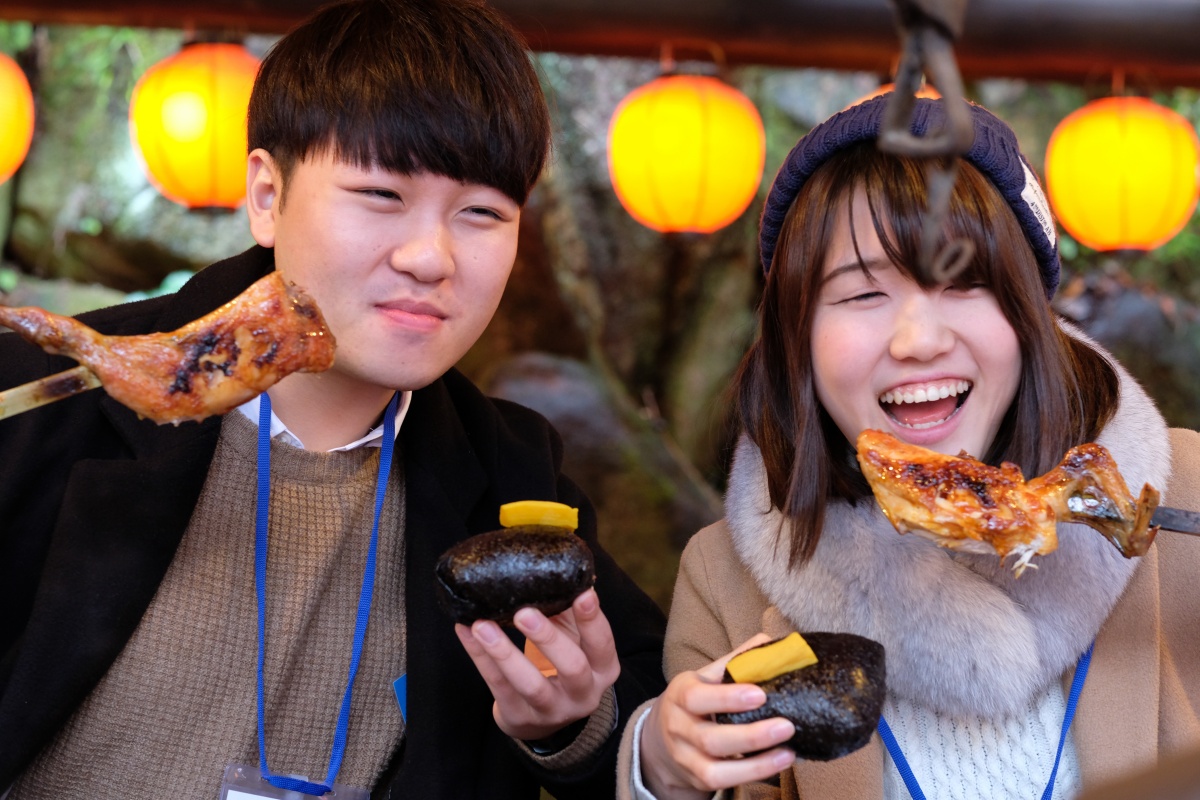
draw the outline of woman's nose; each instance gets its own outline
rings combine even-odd
[[[428,223],[408,228],[402,233],[401,240],[392,250],[389,262],[393,269],[410,274],[420,282],[435,282],[451,276],[455,270],[450,232],[444,224],[436,223]]]
[[[911,298],[902,305],[897,315],[889,349],[892,357],[898,360],[908,360],[929,361],[951,350],[956,342],[953,328],[945,318],[936,301],[922,292],[921,296]]]

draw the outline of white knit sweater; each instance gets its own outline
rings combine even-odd
[[[1035,800],[1041,798],[1053,768],[1066,706],[1061,685],[1052,683],[1046,690],[1030,698],[1026,711],[996,720],[939,714],[916,704],[892,696],[885,702],[884,715],[926,798],[941,800]],[[1055,783],[1052,800],[1066,800],[1077,795],[1082,785],[1073,740],[1068,732]],[[884,800],[908,800],[910,795],[889,755],[885,757]],[[1041,776],[1031,784],[1029,776]]]

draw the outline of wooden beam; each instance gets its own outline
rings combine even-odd
[[[493,5],[512,19],[536,50],[657,58],[662,41],[670,39],[686,49],[686,39],[719,44],[729,65],[749,63],[890,72],[899,46],[888,0],[493,0]],[[1107,83],[1115,70],[1125,71],[1129,80],[1162,87],[1178,85],[1200,86],[1200,3],[1195,0],[969,0],[963,38],[955,50],[961,69],[967,78],[1004,77],[1062,80],[1079,83]],[[165,0],[7,0],[0,5],[0,18],[30,20],[43,23],[99,24],[281,34],[320,5],[322,0],[201,0],[186,4]],[[702,47],[694,55],[707,58]]]

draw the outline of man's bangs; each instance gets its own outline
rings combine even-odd
[[[250,146],[266,148],[285,170],[311,156],[332,150],[338,158],[360,167],[379,167],[405,175],[426,172],[497,189],[522,206],[540,175],[550,144],[550,123],[542,91],[526,50],[501,20],[487,7],[382,2],[364,5],[342,20],[334,9],[286,37],[265,58],[252,95],[248,129]]]
[[[395,106],[383,106],[350,112],[338,120],[335,137],[339,159],[363,168],[376,167],[401,174],[430,173],[444,176],[460,182],[492,186],[522,205],[525,201],[532,181],[529,174],[533,163],[540,164],[536,154],[514,143],[517,131],[497,132],[496,127],[473,112],[457,114],[444,103],[424,110],[406,102],[403,114],[393,110]]]
[[[324,141],[335,140],[339,158],[360,167],[378,167],[402,174],[428,172],[463,182],[494,187],[522,205],[541,168],[546,140],[537,130],[523,127],[519,117],[497,104],[508,98],[487,96],[489,88],[478,74],[454,74],[454,68],[470,62],[466,59],[451,60],[451,80],[423,76],[425,71],[412,70],[422,80],[398,81],[370,67],[371,60],[385,55],[355,52],[349,48],[339,48],[346,63],[327,65],[327,75],[357,76],[358,85],[335,88],[324,104],[331,112]],[[413,60],[434,60],[434,53],[409,53]]]

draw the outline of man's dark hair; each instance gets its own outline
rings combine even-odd
[[[477,0],[351,0],[326,6],[277,42],[263,60],[251,97],[248,113],[248,147],[266,149],[277,165],[284,188],[297,163],[329,148],[338,159],[362,167],[376,166],[403,174],[424,172],[493,187],[523,206],[542,169],[550,143],[550,121],[545,99],[524,42],[501,16]]]

